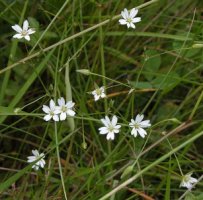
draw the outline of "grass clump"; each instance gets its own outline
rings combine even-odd
[[[0,120],[1,164],[0,199],[82,199],[102,200],[131,199],[196,199],[202,200],[202,118],[202,46],[201,2],[197,0],[173,1],[164,0],[114,1],[95,0],[55,1],[4,1],[0,1],[1,17],[0,66]],[[27,18],[30,27],[23,25]],[[22,31],[15,27],[16,23],[21,27]],[[29,29],[35,33],[30,34]]]

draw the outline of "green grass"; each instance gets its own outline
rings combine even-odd
[[[1,27],[0,54],[0,142],[1,146],[0,159],[0,199],[11,200],[35,199],[102,200],[106,199],[117,200],[145,199],[168,200],[184,199],[201,200],[202,196],[203,185],[201,179],[191,192],[179,187],[181,180],[181,174],[192,172],[194,178],[201,178],[203,162],[202,148],[203,134],[202,116],[203,117],[202,88],[203,57],[202,44],[203,32],[201,8],[203,4],[200,0],[156,0],[148,1],[140,0],[134,1],[108,0],[81,0],[17,1],[0,0],[0,23]],[[76,116],[63,122],[43,121],[42,105],[47,105],[50,99],[57,99],[61,96],[76,103]],[[105,116],[117,115],[122,126],[114,141],[107,141],[105,135],[100,135],[98,130],[102,125],[99,120]],[[131,136],[128,122],[139,113],[144,113],[146,119],[151,119],[152,128],[147,129],[148,135],[144,138]],[[142,21],[136,24],[136,30],[119,25],[120,12],[125,8],[130,9],[137,6]],[[31,41],[13,39],[14,32],[10,26],[17,24],[22,24],[25,19],[29,19],[30,27],[35,27],[36,33],[31,36]],[[45,153],[45,168],[35,172],[27,162],[33,148]],[[107,98],[95,102],[90,92],[95,89],[95,85],[106,87]],[[81,73],[83,69],[88,70],[88,75]]]

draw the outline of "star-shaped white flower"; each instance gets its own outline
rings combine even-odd
[[[189,173],[187,174],[182,177],[182,181],[181,182],[180,187],[185,187],[189,189],[190,191],[192,188],[194,183],[197,183],[198,180],[195,178],[191,177],[192,175],[192,173]]]
[[[60,118],[61,121],[65,120],[67,116],[74,116],[75,114],[75,113],[73,110],[74,105],[76,104],[71,101],[69,101],[66,103],[64,98],[62,97],[58,99],[59,108],[60,114],[59,112]]]
[[[26,158],[28,158],[27,162],[29,163],[36,162],[34,161],[39,160],[31,167],[34,168],[36,170],[37,170],[41,167],[42,168],[44,168],[45,164],[45,159],[44,161],[45,156],[44,153],[42,153],[40,154],[38,150],[32,150],[32,152],[33,156],[29,156]]]
[[[54,121],[59,121],[59,117],[58,115],[60,112],[59,107],[55,105],[55,103],[51,98],[49,105],[51,107],[49,107],[45,105],[44,104],[42,110],[47,114],[44,116],[44,120],[47,121],[51,120],[53,118]]]
[[[15,38],[19,39],[24,38],[29,41],[30,41],[30,36],[28,36],[34,33],[36,33],[34,32],[36,31],[31,28],[29,28],[29,24],[27,20],[26,19],[23,23],[23,27],[22,28],[18,25],[17,24],[13,26],[12,25],[12,29],[13,29],[18,33],[14,35],[13,38]]]
[[[115,136],[114,134],[117,133],[119,133],[119,129],[121,128],[121,125],[117,125],[117,121],[118,119],[115,115],[111,118],[113,119],[111,121],[108,116],[105,116],[105,119],[101,119],[101,121],[104,125],[104,127],[99,128],[100,134],[107,134],[106,138],[108,139],[106,140],[114,140]]]
[[[137,15],[138,11],[139,10],[134,8],[129,11],[125,8],[121,13],[121,15],[123,18],[124,19],[120,19],[119,22],[122,25],[127,25],[128,28],[130,28],[130,27],[134,29],[135,29],[135,25],[134,24],[141,21],[141,17],[134,17]]]
[[[98,88],[91,92],[93,94],[91,95],[95,95],[94,96],[95,101],[99,100],[101,98],[105,98],[106,96],[105,91],[103,86],[99,88]]]
[[[151,126],[150,121],[151,120],[146,120],[142,121],[144,117],[144,115],[142,115],[138,114],[135,119],[136,120],[132,119],[131,118],[131,123],[129,123],[129,125],[132,129],[131,134],[132,135],[135,137],[136,137],[138,133],[142,138],[146,137],[144,136],[147,135],[147,132],[143,129]]]

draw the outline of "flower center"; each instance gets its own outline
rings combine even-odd
[[[62,106],[61,109],[62,112],[66,112],[67,111],[67,107],[66,106]]]
[[[136,129],[140,128],[139,124],[135,123],[137,124],[134,124],[134,128]]]
[[[133,22],[132,21],[132,19],[131,18],[127,18],[126,22],[127,21],[129,23]]]
[[[101,95],[101,91],[98,87],[98,89],[96,89],[96,93],[97,95]]]
[[[189,182],[190,181],[190,177],[186,176],[184,176],[183,179],[184,182]]]
[[[113,132],[114,130],[114,126],[110,125],[108,128],[109,132]]]
[[[27,35],[27,31],[26,30],[22,30],[21,34],[22,36],[26,36]]]
[[[52,116],[54,116],[54,114],[55,116],[54,111],[50,111],[49,115],[50,114]]]

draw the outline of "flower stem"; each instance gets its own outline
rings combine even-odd
[[[56,122],[54,123],[55,129],[55,139],[56,147],[56,151],[58,162],[59,170],[61,178],[62,185],[64,194],[65,200],[67,200],[66,190],[65,187],[63,175],[62,170],[60,159],[59,148],[58,137],[57,130],[57,126]]]

